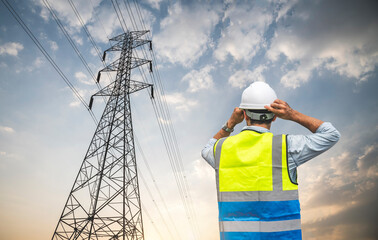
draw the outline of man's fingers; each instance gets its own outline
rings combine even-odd
[[[231,116],[231,119],[235,120],[237,123],[241,122],[244,118],[243,110],[237,107],[235,107],[233,112]]]
[[[279,111],[279,110],[267,105],[265,106],[264,106],[267,110],[274,113],[278,113]]]
[[[276,103],[272,103],[271,106],[272,108],[279,109],[283,108],[285,106],[282,104]]]
[[[243,111],[243,110],[239,108],[235,108],[234,111],[234,113],[232,113],[238,117],[244,116]]]
[[[272,107],[268,106],[270,105],[266,105],[263,107],[270,111],[272,111]]]
[[[236,110],[237,113],[242,114],[243,112],[243,110],[237,107]]]
[[[277,99],[273,102],[276,103],[281,104],[285,104],[286,102],[280,99]]]

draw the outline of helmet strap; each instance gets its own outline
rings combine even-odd
[[[246,110],[246,114],[250,119],[259,121],[263,121],[270,120],[274,118],[274,113],[268,112],[270,113],[260,113],[252,112],[248,110]]]

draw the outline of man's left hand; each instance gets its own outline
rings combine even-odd
[[[237,107],[235,107],[233,112],[229,120],[228,121],[228,127],[230,128],[234,128],[237,124],[241,123],[244,119],[244,114],[243,110]]]

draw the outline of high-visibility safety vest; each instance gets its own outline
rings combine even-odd
[[[292,240],[302,239],[300,213],[300,206],[298,196],[298,185],[289,177],[287,158],[286,135],[273,136],[271,132],[261,133],[250,130],[244,130],[239,134],[218,140],[214,147],[215,164],[218,195],[218,202],[220,233],[221,240],[244,240],[256,239],[261,240],[265,239],[274,240],[288,239]]]

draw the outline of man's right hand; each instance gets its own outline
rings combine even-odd
[[[264,106],[266,109],[272,112],[278,117],[287,120],[295,121],[308,129],[312,132],[314,133],[323,122],[323,121],[303,114],[297,111],[292,109],[285,101],[278,99],[277,99],[269,106]]]
[[[278,117],[287,120],[293,120],[294,115],[294,111],[293,110],[289,105],[289,104],[282,100],[278,99],[276,99],[270,106],[266,105],[265,108],[273,113]]]

